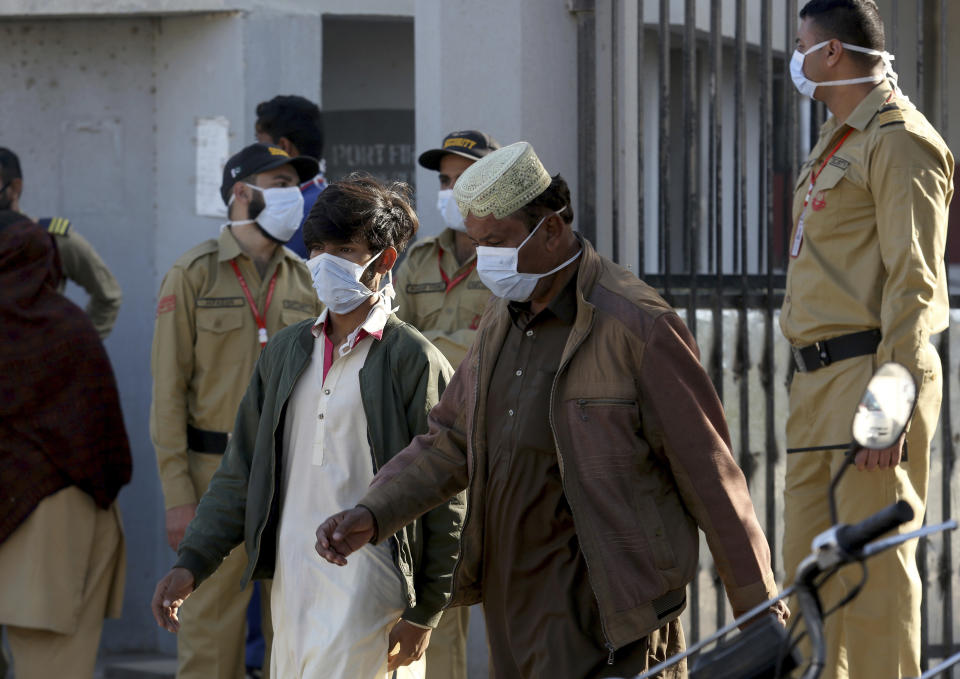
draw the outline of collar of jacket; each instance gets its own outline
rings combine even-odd
[[[584,337],[589,334],[594,321],[595,307],[589,300],[602,272],[602,260],[590,242],[578,233],[574,233],[584,250],[579,260],[576,289],[577,314],[562,355],[560,365],[564,365],[570,358]],[[484,353],[488,355],[497,355],[501,348],[511,321],[507,300],[499,299],[491,307],[492,319],[484,338],[484,345],[490,345]],[[492,370],[492,361],[483,367]],[[489,370],[483,373],[487,378]],[[478,355],[477,360],[483,359]]]

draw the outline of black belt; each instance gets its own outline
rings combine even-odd
[[[204,430],[196,428],[188,424],[187,427],[187,443],[190,450],[197,452],[215,454],[224,454],[227,445],[228,437],[226,433]]]
[[[875,353],[881,340],[881,332],[875,329],[848,334],[822,341],[803,347],[791,346],[796,367],[799,372],[811,372],[841,360]]]

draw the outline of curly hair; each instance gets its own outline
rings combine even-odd
[[[383,182],[366,173],[355,172],[340,181],[331,183],[318,197],[303,225],[303,238],[308,251],[316,244],[354,242],[365,243],[371,251],[378,252],[388,247],[394,247],[398,253],[403,251],[418,229],[419,220],[411,204],[412,187],[402,182]]]
[[[276,144],[283,136],[295,145],[300,154],[320,159],[323,153],[324,137],[322,114],[318,106],[304,97],[295,95],[278,95],[272,99],[258,104],[256,108],[257,119],[255,125],[257,131],[267,134]]]

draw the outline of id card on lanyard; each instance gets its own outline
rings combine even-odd
[[[809,185],[795,232],[790,251],[791,258],[795,258],[799,255],[803,241],[804,223],[807,213],[807,208],[814,190],[817,179],[829,162],[834,154],[838,151],[849,136],[853,132],[854,128],[850,128],[844,135],[816,171],[811,171],[811,176]]]
[[[266,327],[266,316],[271,303],[276,283],[279,267],[275,271],[270,281],[262,316],[257,308],[255,301],[241,272],[239,267],[235,260],[231,260],[231,265],[235,273],[239,283],[246,297],[256,324],[258,328],[258,339],[262,350],[268,342],[268,335]]]

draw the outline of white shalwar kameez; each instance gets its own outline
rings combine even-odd
[[[357,332],[363,339],[349,338],[344,346],[353,348],[333,362],[323,380],[325,338],[322,332],[326,311],[317,321],[312,359],[291,393],[286,416],[282,461],[281,514],[271,608],[274,628],[271,676],[277,679],[379,679],[387,676],[388,635],[405,608],[402,577],[391,556],[389,543],[366,547],[352,554],[347,568],[330,564],[315,552],[315,530],[326,517],[358,502],[374,476],[372,456],[367,440],[367,422],[361,399],[359,372],[372,345],[382,331],[388,311],[379,303]],[[425,659],[388,676],[423,679]]]

